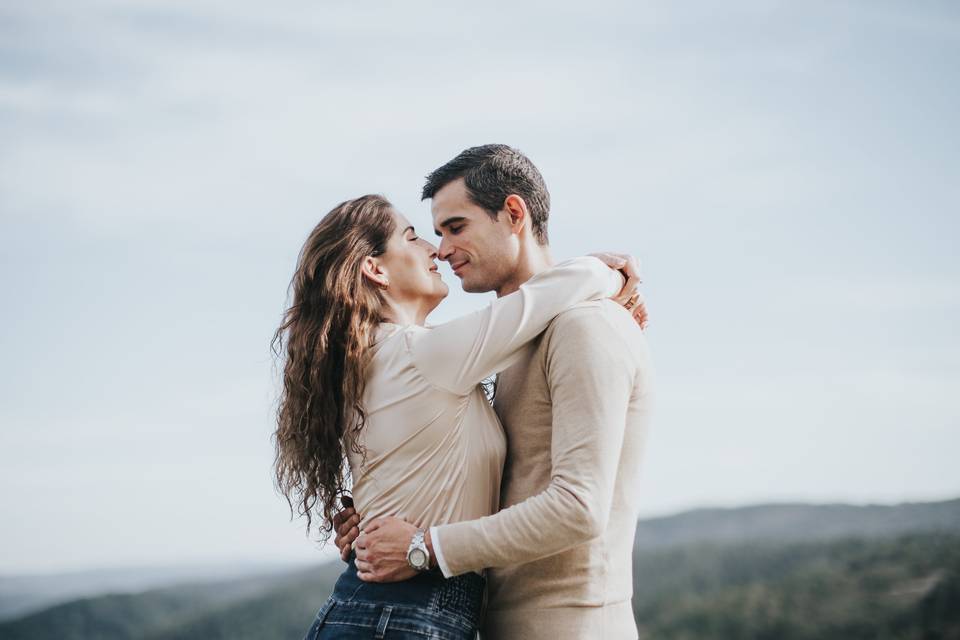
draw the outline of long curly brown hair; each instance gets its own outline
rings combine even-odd
[[[322,542],[328,540],[339,497],[347,493],[349,482],[348,448],[361,454],[356,436],[364,421],[362,400],[374,331],[381,320],[383,301],[377,286],[362,275],[361,265],[366,257],[382,255],[395,228],[391,204],[381,195],[368,195],[336,205],[314,228],[302,248],[291,284],[292,302],[270,344],[279,358],[285,349],[282,392],[277,412],[275,472],[278,490],[284,495],[293,514],[307,517],[306,533],[310,533],[314,514],[323,520],[318,528]]]

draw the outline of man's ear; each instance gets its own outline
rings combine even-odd
[[[515,194],[511,194],[504,200],[504,209],[509,217],[510,226],[512,231],[519,234],[523,229],[525,224],[529,217],[527,205],[521,196]]]
[[[382,264],[375,258],[371,256],[367,256],[361,264],[361,272],[364,277],[380,288],[386,288],[389,284],[389,278],[387,273]]]

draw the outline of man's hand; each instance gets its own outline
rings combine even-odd
[[[336,535],[334,541],[340,552],[341,559],[346,563],[349,559],[352,544],[357,538],[360,532],[358,527],[360,520],[360,515],[356,513],[351,498],[345,496],[340,499],[344,509],[336,514],[333,519],[333,524]]]
[[[407,579],[417,574],[416,570],[409,566],[407,559],[407,552],[414,535],[418,530],[415,526],[400,518],[390,516],[376,519],[367,524],[357,540],[356,555],[356,563],[359,579],[369,582],[394,582]]]
[[[648,316],[643,298],[637,289],[641,282],[639,261],[631,255],[606,252],[589,254],[599,259],[609,267],[621,271],[626,281],[620,292],[612,299],[626,308],[631,314],[634,320],[642,329],[646,328]]]

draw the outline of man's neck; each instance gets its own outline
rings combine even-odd
[[[537,244],[522,252],[518,261],[517,267],[511,277],[496,290],[497,297],[502,297],[518,290],[520,286],[535,275],[552,267],[554,263],[548,246]]]

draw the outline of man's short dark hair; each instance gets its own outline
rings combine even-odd
[[[485,210],[496,220],[499,211],[503,209],[506,198],[512,194],[520,196],[525,202],[530,213],[533,232],[539,244],[547,245],[547,222],[550,205],[550,197],[542,176],[536,167],[523,153],[506,145],[498,144],[488,144],[467,149],[428,175],[422,191],[422,200],[433,198],[438,191],[451,182],[463,177],[469,199],[475,204]]]

